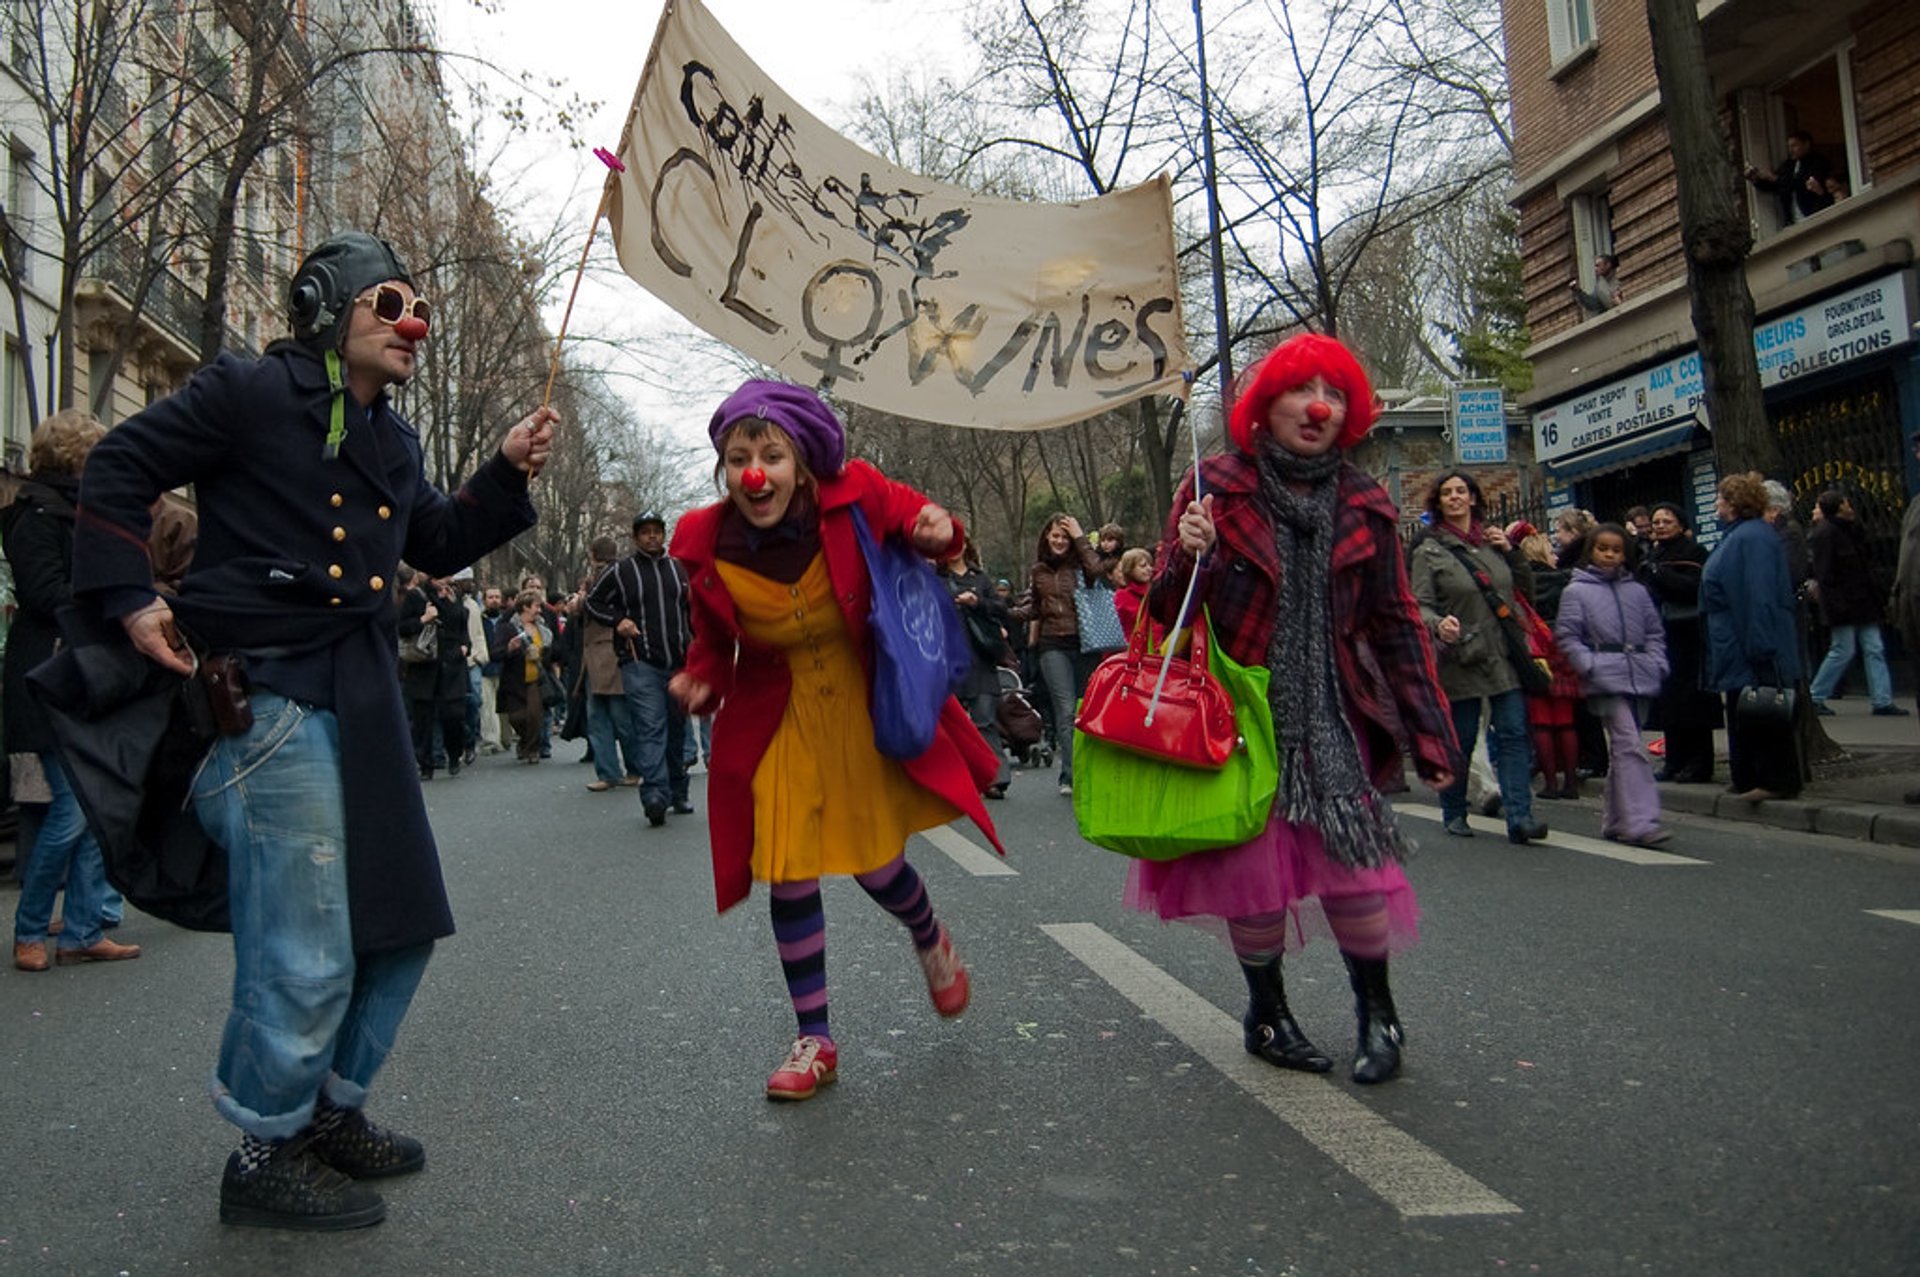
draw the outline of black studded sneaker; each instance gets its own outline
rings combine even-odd
[[[423,1145],[417,1140],[388,1130],[370,1121],[360,1108],[333,1111],[315,1124],[309,1137],[309,1146],[314,1156],[325,1165],[357,1180],[392,1177],[424,1169],[426,1158]]]
[[[220,1220],[227,1225],[310,1231],[335,1231],[374,1225],[386,1217],[386,1203],[380,1195],[318,1160],[305,1140],[296,1138],[275,1147],[271,1156],[251,1170],[243,1169],[242,1153],[236,1150],[228,1160],[220,1191]]]

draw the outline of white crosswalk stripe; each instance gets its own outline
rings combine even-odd
[[[963,869],[975,876],[1018,876],[1018,871],[1007,864],[1004,859],[989,849],[979,846],[951,827],[940,826],[920,831],[920,836],[951,858]]]
[[[1636,847],[1554,830],[1546,839],[1538,840],[1539,844],[1643,866],[1688,866],[1707,865],[1711,862],[1654,849]],[[1438,807],[1414,803],[1393,803],[1395,813],[1440,823],[1445,818]],[[1505,823],[1497,823],[1490,829],[1484,823],[1475,830],[1481,836],[1505,839]]]
[[[1878,909],[1872,909],[1865,911],[1871,915],[1909,924],[1920,925],[1920,910]]]
[[[1228,1079],[1407,1218],[1518,1214],[1522,1209],[1457,1168],[1415,1138],[1398,1129],[1326,1076],[1283,1071],[1245,1053],[1240,1023],[1094,924],[1068,923],[1043,926],[1044,932]]]

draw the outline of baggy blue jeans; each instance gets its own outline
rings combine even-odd
[[[359,1107],[390,1050],[431,955],[432,943],[355,959],[349,910],[339,736],[335,714],[262,690],[251,697],[255,722],[248,731],[215,742],[192,793],[197,816],[210,837],[227,848],[235,959],[233,998],[210,1090],[220,1115],[255,1137],[284,1140],[307,1126],[320,1092],[340,1107]]]
[[[633,727],[631,705],[625,695],[605,695],[588,692],[586,699],[587,735],[597,779],[616,785],[623,779],[623,757],[627,768],[638,768],[640,752],[638,737]]]
[[[1499,785],[1504,813],[1509,830],[1532,823],[1532,752],[1524,693],[1517,688],[1487,698],[1491,728],[1497,746],[1492,759]],[[1451,702],[1451,714],[1459,742],[1473,742],[1480,726],[1480,699],[1464,697]],[[1467,815],[1467,778],[1464,768],[1453,786],[1439,794],[1443,815],[1447,820]]]
[[[685,715],[666,690],[673,673],[638,659],[621,664],[621,674],[639,750],[640,785],[639,796],[644,808],[663,808],[672,803],[685,803],[690,789],[684,757]]]

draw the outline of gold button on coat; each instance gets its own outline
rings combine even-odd
[[[345,540],[347,536],[346,530],[342,527],[337,526],[332,529],[332,537],[337,542],[341,542]]]
[[[370,586],[373,590],[378,591],[385,588],[386,583],[383,577],[379,576],[373,576],[369,582]]]
[[[340,508],[343,504],[343,495],[337,492],[332,494],[329,500],[329,504],[335,508]]]
[[[381,505],[377,509],[378,517],[384,520],[390,519],[392,514],[391,506]]]
[[[334,579],[340,579],[343,575],[343,568],[337,564],[331,564],[327,570],[329,576]]]

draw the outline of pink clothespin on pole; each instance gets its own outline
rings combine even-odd
[[[552,388],[555,380],[568,324],[591,248],[600,221],[607,211],[613,187],[613,174],[626,172],[626,166],[616,154],[604,148],[596,147],[592,153],[609,169],[609,175],[589,230],[551,356],[550,365],[542,402],[543,407],[550,405]]]

